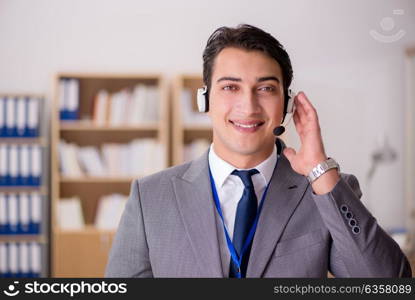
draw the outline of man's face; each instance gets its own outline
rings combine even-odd
[[[213,129],[213,139],[216,153],[222,154],[222,158],[229,158],[235,155],[254,157],[262,160],[271,154],[275,138],[273,134],[273,129],[280,125],[283,116],[284,100],[282,74],[280,66],[274,59],[259,51],[249,51],[233,47],[229,47],[222,50],[217,56],[214,63],[209,94],[209,115],[212,121]]]

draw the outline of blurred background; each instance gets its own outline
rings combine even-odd
[[[314,0],[275,1],[257,0],[207,1],[67,0],[53,1],[0,0],[0,130],[3,125],[0,143],[0,213],[0,276],[68,276],[73,277],[102,276],[114,232],[132,180],[193,158],[208,147],[211,137],[208,120],[194,112],[195,90],[201,86],[202,53],[208,37],[218,27],[248,23],[259,27],[275,36],[285,47],[291,58],[294,71],[293,89],[304,91],[317,109],[327,154],[338,161],[343,172],[356,174],[363,193],[362,201],[384,229],[390,232],[408,254],[412,252],[415,226],[415,2],[410,0],[388,1],[370,0],[366,1]],[[298,148],[299,142],[291,122],[284,138],[288,144]]]

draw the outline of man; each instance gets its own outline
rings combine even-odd
[[[213,126],[213,143],[206,153],[196,160],[135,181],[114,241],[106,272],[110,277],[326,277],[328,271],[338,277],[392,277],[411,276],[411,270],[407,260],[396,243],[383,231],[360,201],[361,194],[357,180],[353,175],[339,174],[338,165],[325,154],[316,111],[304,93],[300,93],[293,99],[296,107],[293,117],[301,142],[300,151],[285,147],[279,139],[275,144],[274,129],[280,127],[287,109],[288,91],[292,78],[292,70],[289,56],[277,40],[269,34],[253,26],[241,25],[236,28],[223,27],[216,30],[209,39],[203,55],[204,63],[203,77],[206,89],[201,109],[207,111]]]

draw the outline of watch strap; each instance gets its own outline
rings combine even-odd
[[[336,168],[338,169],[338,172],[340,172],[340,167],[338,163],[332,158],[328,158],[328,159],[320,163],[310,171],[310,172],[307,176],[308,181],[311,183],[315,181],[317,179],[322,175],[331,169]]]

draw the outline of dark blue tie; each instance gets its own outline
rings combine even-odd
[[[244,185],[243,195],[238,203],[236,215],[232,242],[239,257],[247,237],[256,217],[258,205],[256,196],[251,176],[260,172],[255,169],[241,171],[235,170],[231,174],[240,177]],[[241,277],[246,277],[246,272],[251,248],[252,240],[243,255],[240,268]],[[229,277],[237,277],[238,269],[236,265],[231,258]]]

